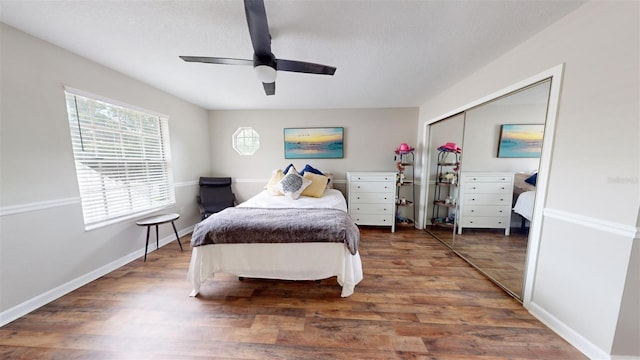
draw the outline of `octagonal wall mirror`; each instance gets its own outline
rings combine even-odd
[[[245,156],[249,156],[254,154],[258,150],[260,146],[259,135],[252,127],[240,127],[233,133],[232,139],[233,149],[241,155]]]

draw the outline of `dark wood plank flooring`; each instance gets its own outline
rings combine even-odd
[[[340,298],[340,289],[334,277],[321,281],[285,281],[250,279],[240,281],[234,276],[222,275],[205,282],[198,298],[190,298],[186,274],[190,258],[190,247],[181,253],[176,241],[150,254],[146,263],[139,259],[5,326],[0,329],[0,358],[5,359],[454,359],[586,359],[582,354],[534,318],[516,301],[424,231],[403,229],[393,235],[387,229],[362,228],[361,253],[365,278],[350,298]],[[188,236],[181,242],[189,244]]]
[[[509,236],[505,236],[503,230],[497,229],[479,229],[465,228],[462,234],[453,234],[451,229],[439,227],[430,227],[429,231],[453,247],[458,253],[483,271],[492,278],[521,299],[523,294],[524,277],[528,239],[528,233],[522,233],[519,228],[512,228]]]

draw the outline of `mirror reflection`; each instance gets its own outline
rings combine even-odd
[[[430,165],[426,230],[491,279],[517,299],[522,299],[529,226],[534,205],[536,180],[550,88],[550,80],[546,80],[430,125]],[[459,154],[450,152],[443,155],[441,144],[454,143],[463,150]]]
[[[457,185],[457,174],[460,170],[456,163],[460,163],[462,156],[461,152],[441,151],[434,149],[430,154],[429,164],[434,164],[430,168],[428,177],[430,190],[426,209],[428,224],[427,229],[442,242],[449,247],[453,247],[454,224],[458,194]],[[464,126],[464,112],[430,125],[430,135],[429,144],[438,145],[450,143],[457,147],[462,143]],[[444,178],[447,172],[456,174],[456,181],[451,181]]]

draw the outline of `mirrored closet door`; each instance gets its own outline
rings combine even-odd
[[[529,227],[533,211],[536,187],[535,186],[546,119],[551,80],[545,80],[496,99],[430,125],[429,171],[428,199],[425,211],[427,215],[425,229],[431,234],[517,299],[522,300]],[[457,160],[450,153],[442,162],[442,152],[437,149],[447,143],[454,143],[461,148]],[[461,164],[453,170],[441,165],[450,163],[458,160]],[[447,188],[448,193],[443,203],[443,187]]]

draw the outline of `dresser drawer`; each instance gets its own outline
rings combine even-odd
[[[464,194],[463,201],[464,207],[476,205],[505,205],[510,207],[512,199],[511,193],[503,194]]]
[[[497,175],[482,175],[478,176],[474,175],[465,175],[463,181],[466,183],[475,183],[490,182],[494,182],[511,183],[513,179],[513,176]]]
[[[354,204],[349,207],[349,214],[393,214],[393,204],[365,204],[367,203],[359,204]]]
[[[483,217],[470,216],[466,217],[463,217],[461,226],[475,228],[473,227],[482,228],[504,228],[508,226],[510,217],[501,216],[499,217]]]
[[[354,222],[358,225],[378,225],[389,226],[393,225],[393,220],[394,220],[392,215],[386,215],[364,214],[352,214],[351,217]]]
[[[508,215],[511,211],[510,206],[492,205],[468,205],[461,211],[464,216],[478,217],[483,216],[503,216]]]
[[[390,182],[395,184],[396,179],[395,175],[388,175],[366,174],[353,174],[355,175],[350,175],[349,180],[352,182],[357,182],[361,181],[370,182]]]
[[[506,194],[512,194],[512,188],[510,183],[496,182],[473,182],[465,184],[465,188],[464,190],[465,194],[480,193]]]
[[[350,203],[356,204],[363,203],[377,203],[388,204],[393,205],[395,201],[395,194],[393,191],[388,193],[352,193],[349,197]]]
[[[395,191],[395,182],[352,182],[350,185],[349,191],[354,193],[365,192],[377,192],[386,193]]]

